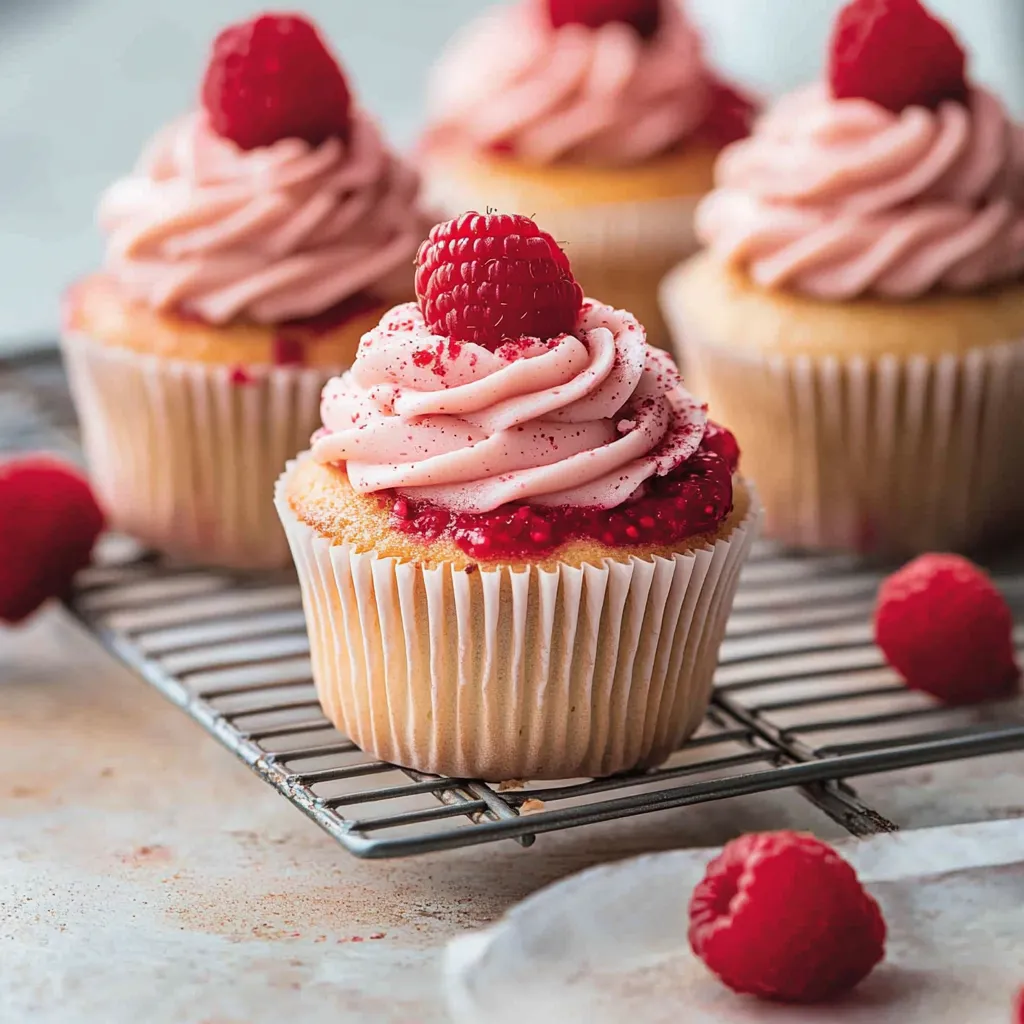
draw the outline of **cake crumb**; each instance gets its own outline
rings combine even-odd
[[[520,807],[520,815],[527,815],[543,811],[545,807],[544,801],[534,798],[530,798],[523,802]]]
[[[496,790],[500,793],[515,790],[522,790],[525,786],[525,780],[511,779],[499,783]]]

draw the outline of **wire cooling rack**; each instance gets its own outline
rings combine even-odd
[[[165,564],[129,543],[115,539],[103,546],[96,565],[82,574],[70,609],[107,648],[186,712],[347,849],[361,857],[403,856],[514,838],[527,847],[542,833],[723,798],[792,787],[855,835],[895,830],[898,826],[861,801],[849,780],[870,774],[1024,749],[1024,718],[1017,703],[953,710],[906,690],[883,662],[871,639],[869,612],[882,571],[845,556],[787,556],[765,542],[757,545],[743,576],[721,655],[713,701],[699,733],[659,769],[604,779],[504,786],[429,776],[374,760],[337,732],[321,713],[313,690],[299,589],[290,573],[245,575]],[[46,446],[75,454],[74,420],[57,357],[38,353],[0,364],[0,451]],[[1016,557],[991,567],[1020,624],[1024,610],[1024,560]],[[1024,648],[1024,626],[1018,624],[1014,639]]]

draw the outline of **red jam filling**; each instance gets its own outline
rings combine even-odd
[[[567,506],[551,507],[512,503],[486,513],[455,513],[436,505],[397,496],[392,499],[390,523],[395,529],[432,541],[447,537],[469,556],[480,559],[517,561],[541,558],[572,540],[589,539],[617,548],[671,546],[692,537],[715,530],[732,509],[732,477],[740,454],[732,433],[710,422],[700,446],[691,458],[668,475],[647,480],[642,496],[612,509]]]

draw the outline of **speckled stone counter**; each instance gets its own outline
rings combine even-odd
[[[706,805],[540,838],[530,851],[509,843],[412,860],[361,863],[350,856],[173,707],[102,652],[55,608],[23,630],[0,635],[0,1020],[70,1024],[271,1024],[279,1021],[420,1024],[445,1020],[437,973],[440,950],[451,936],[493,920],[524,895],[585,866],[656,849],[720,844],[741,831],[793,825],[835,838],[841,830],[796,793],[780,793]],[[859,782],[866,800],[907,827],[1024,814],[1024,754],[1013,754]]]

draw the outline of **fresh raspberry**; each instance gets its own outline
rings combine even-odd
[[[830,847],[811,836],[788,832],[746,835],[727,844],[720,855],[711,862],[691,898],[689,938],[694,953],[733,991],[784,1002],[813,1003],[838,997],[858,984],[883,957],[886,927],[876,901],[864,890],[852,867]]]
[[[599,28],[611,22],[618,22],[632,25],[643,38],[649,38],[655,34],[661,22],[661,0],[546,0],[551,25],[557,29],[569,24],[579,24],[591,28]]]
[[[0,463],[0,620],[13,624],[25,619],[49,598],[66,596],[75,573],[88,564],[94,544],[104,525],[103,515],[85,478],[73,467],[51,457],[37,456]]]
[[[834,98],[860,98],[871,100],[897,114],[908,106],[936,107],[944,100],[966,101],[968,94],[965,72],[965,52],[949,28],[925,9],[919,0],[853,0],[840,11],[833,28],[829,55],[828,76]]]
[[[718,148],[747,137],[750,133],[758,110],[758,104],[750,97],[723,81],[714,78],[711,83],[712,95],[707,115],[695,133],[699,140]]]
[[[509,338],[534,337],[546,340],[574,330],[583,295],[573,276],[568,259],[550,235],[540,229],[530,218],[516,214],[479,214],[471,212],[435,226],[419,248],[415,281],[419,304],[428,325],[435,334],[459,341],[475,342],[494,350]]]
[[[267,14],[225,28],[215,39],[201,90],[202,102],[214,131],[247,150],[270,145],[284,138],[298,138],[317,146],[331,136],[347,137],[350,121],[351,93],[342,71],[313,24],[302,16]]]
[[[1021,672],[1015,661],[1012,612],[988,576],[967,559],[951,554],[925,554],[913,560],[882,582],[875,611],[875,638],[891,665],[901,674],[910,688],[926,691],[949,705],[966,704],[1007,696],[1014,691]]]

